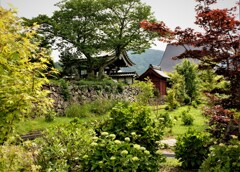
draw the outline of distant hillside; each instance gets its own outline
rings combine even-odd
[[[121,68],[122,71],[127,72],[136,71],[140,76],[143,72],[147,71],[146,70],[149,66],[149,64],[158,65],[159,65],[163,55],[164,51],[152,49],[149,49],[144,52],[145,53],[139,54],[131,54],[131,52],[128,52],[128,54],[129,58],[137,65],[135,65],[131,67],[125,68]]]

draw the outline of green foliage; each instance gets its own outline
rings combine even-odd
[[[182,118],[183,125],[193,125],[194,118],[192,116],[189,112],[190,111],[183,111],[181,115],[181,120]]]
[[[117,103],[117,100],[116,100],[99,99],[94,101],[86,103],[82,105],[75,103],[66,108],[65,113],[66,116],[69,117],[75,117],[82,118],[87,117],[93,115],[104,115],[113,108],[116,103]]]
[[[157,35],[157,34],[144,30],[139,27],[139,22],[145,19],[153,21],[155,20],[151,12],[150,6],[143,3],[139,0],[123,0],[119,1],[113,0],[69,0],[63,1],[57,4],[58,10],[54,12],[52,17],[50,18],[42,14],[28,23],[38,22],[42,24],[41,30],[52,44],[57,36],[63,39],[57,42],[61,56],[61,60],[63,64],[63,69],[72,69],[77,75],[81,74],[79,69],[86,69],[87,73],[89,77],[93,76],[95,69],[99,71],[98,76],[100,79],[103,75],[103,69],[113,61],[119,58],[121,53],[126,50],[126,51],[131,50],[135,52],[141,52],[150,47],[153,40]],[[87,61],[76,63],[76,57],[81,57],[83,54],[86,58]],[[107,55],[103,55],[102,52],[112,52]]]
[[[187,133],[186,132],[183,136],[179,136],[177,139],[175,150],[175,157],[182,163],[182,167],[185,169],[190,169],[199,168],[202,163],[207,156],[209,152],[210,137],[206,134],[202,132],[198,132],[192,129],[189,129]]]
[[[77,82],[74,83],[80,87],[85,88],[94,88],[96,90],[103,91],[103,90],[107,92],[118,93],[122,93],[124,84],[123,83],[115,82],[111,79],[109,78],[104,78],[103,80],[99,80],[93,79],[92,80],[88,79],[83,79]]]
[[[192,108],[191,106],[182,106],[174,110],[170,111],[169,110],[167,105],[159,105],[156,107],[152,109],[158,114],[160,114],[160,119],[162,114],[168,114],[171,121],[172,121],[172,125],[168,126],[167,127],[164,131],[164,137],[176,138],[178,136],[183,134],[187,132],[189,128],[195,129],[196,131],[200,132],[204,132],[207,128],[208,127],[207,124],[208,120],[202,113],[202,109],[204,105],[200,105],[196,108]],[[184,126],[182,120],[181,115],[183,111],[186,111],[193,115],[194,113],[194,121],[193,125],[189,126]]]
[[[148,78],[147,77],[146,81],[142,82],[144,81],[135,81],[135,83],[131,86],[136,87],[139,89],[139,92],[136,98],[136,101],[139,103],[145,104],[144,105],[149,103],[149,99],[153,97],[154,95],[154,86],[150,79]]]
[[[60,79],[59,82],[60,88],[60,92],[64,99],[66,101],[70,99],[70,96],[69,83],[63,79]]]
[[[42,117],[38,117],[33,119],[29,119],[20,121],[16,126],[16,127],[15,131],[19,134],[24,134],[28,133],[32,131],[41,130],[45,130],[46,128],[50,128],[55,126],[55,127],[60,125],[64,125],[68,123],[72,120],[71,118],[63,117],[58,117],[56,116],[52,122],[48,122],[47,123],[46,118]]]
[[[90,149],[89,145],[92,141],[91,138],[93,135],[93,131],[85,127],[81,124],[79,124],[77,118],[70,123],[70,124],[62,126],[55,127],[51,129],[46,130],[43,134],[43,136],[36,141],[39,151],[37,157],[36,156],[37,165],[40,165],[42,171],[81,171],[81,165],[82,157],[87,154]]]
[[[158,115],[158,119],[162,121],[162,122],[166,127],[170,127],[170,129],[173,125],[173,121],[171,117],[168,112],[164,112],[166,113],[161,113]]]
[[[221,143],[210,148],[210,152],[211,151],[208,157],[203,163],[201,166],[201,167],[200,171],[205,172],[205,171],[212,172],[216,172],[220,171],[227,172],[231,172],[229,171],[235,172],[240,171],[240,141],[235,138],[228,143],[226,144]]]
[[[219,76],[216,75],[213,70],[209,69],[205,69],[207,70],[203,70],[201,71],[199,76],[201,80],[200,79],[201,83],[201,87],[203,88],[200,88],[204,91],[211,91],[218,86],[219,83],[218,82],[219,78],[220,80]]]
[[[150,152],[144,147],[138,144],[134,144],[130,138],[131,137],[125,137],[124,140],[117,140],[115,134],[109,134],[103,131],[99,137],[94,137],[94,141],[91,143],[90,147],[92,151],[87,154],[83,157],[84,159],[83,171],[102,171],[106,172],[115,171],[155,171],[159,171],[160,163],[164,161],[161,151]]]
[[[197,67],[196,65],[192,63],[188,60],[184,60],[181,64],[176,66],[176,71],[171,74],[170,75],[170,82],[172,86],[168,93],[167,97],[167,101],[170,107],[170,109],[174,109],[178,104],[185,105],[191,104],[191,102],[198,99],[199,93],[199,87],[200,87],[199,83],[199,79]]]
[[[112,108],[117,104],[118,100],[111,100],[103,99],[99,99],[97,100],[96,100],[92,102],[89,103],[90,108],[90,112],[96,115],[104,115],[108,112],[111,111]]]
[[[199,86],[198,85],[199,82],[198,75],[197,65],[196,65],[188,60],[184,60],[181,65],[177,65],[176,68],[177,73],[184,77],[185,87],[185,91],[186,95],[190,98],[190,102],[197,99],[198,93],[199,95],[198,90]]]
[[[118,103],[110,112],[110,119],[109,119],[103,123],[97,129],[98,134],[102,131],[106,131],[110,133],[116,133],[116,138],[120,140],[124,140],[125,137],[130,137],[130,139],[134,141],[134,143],[140,144],[145,147],[152,152],[156,151],[159,145],[155,142],[158,141],[162,138],[163,132],[164,127],[165,129],[165,124],[159,119],[152,119],[151,117],[151,113],[150,108],[145,106],[134,103],[135,104],[123,103]]]
[[[49,111],[45,116],[45,121],[48,122],[53,122],[56,115],[56,112],[54,111]]]
[[[167,99],[167,104],[169,104],[165,107],[166,109],[167,110],[172,110],[177,109],[180,105],[178,102],[175,97],[175,94],[174,90],[170,89],[166,92],[168,92],[166,99]]]
[[[23,145],[4,145],[0,146],[0,171],[3,172],[8,172],[23,171],[27,171],[36,172],[40,170],[40,166],[35,165],[34,162],[34,153],[36,157],[37,152],[31,152],[33,151],[26,148],[34,145],[33,144],[33,143],[29,141],[25,142],[24,141]]]
[[[48,52],[43,48],[39,50],[38,44],[34,38],[36,28],[32,27],[26,27],[22,26],[22,21],[18,18],[15,15],[11,10],[6,10],[0,7],[0,34],[1,32],[0,40],[1,44],[0,49],[0,144],[4,142],[12,131],[16,123],[25,116],[46,114],[52,105],[52,100],[47,97],[48,91],[42,89],[42,85],[48,82],[46,75],[46,71],[49,60]]]
[[[77,103],[74,103],[72,104],[65,109],[65,115],[68,117],[74,117],[83,118],[88,116],[89,114],[89,108],[88,104],[82,105],[81,105]]]

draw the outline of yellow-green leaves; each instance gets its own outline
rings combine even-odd
[[[48,82],[44,72],[47,68],[48,58],[47,51],[38,47],[38,43],[34,39],[35,32],[33,28],[22,26],[22,21],[14,15],[16,14],[10,10],[6,10],[0,7],[0,122],[0,143],[4,142],[11,131],[15,123],[25,116],[36,114],[46,113],[50,106],[52,101],[47,98],[47,91],[42,90],[42,85]]]

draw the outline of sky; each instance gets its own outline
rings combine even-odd
[[[153,12],[158,21],[164,21],[167,26],[172,29],[178,26],[185,28],[190,27],[196,29],[198,29],[196,25],[194,25],[195,17],[195,13],[194,8],[196,4],[195,0],[140,0],[150,6],[151,6]],[[46,14],[50,16],[52,15],[53,11],[59,9],[53,5],[61,0],[0,0],[0,4],[5,8],[9,8],[9,4],[18,9],[18,16],[23,17],[30,18],[38,16],[40,14]],[[217,3],[216,8],[226,8],[233,7],[236,3],[240,1],[240,0],[218,0],[218,5]],[[156,40],[156,45],[151,48],[157,49],[164,50],[167,45]]]

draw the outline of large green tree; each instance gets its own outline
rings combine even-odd
[[[46,37],[46,39],[52,40],[56,43],[61,54],[62,62],[64,60],[66,54],[69,59],[69,54],[73,54],[73,58],[87,58],[87,70],[88,75],[93,75],[93,71],[96,69],[100,69],[100,74],[102,74],[104,67],[118,59],[120,55],[123,51],[128,51],[141,52],[150,47],[154,38],[158,35],[155,33],[145,30],[140,27],[140,22],[143,20],[156,21],[149,6],[143,3],[139,0],[70,0],[65,0],[57,4],[59,10],[55,11],[52,17],[48,17],[43,15],[33,19],[29,22],[37,22],[42,25],[41,31]]]
[[[44,72],[47,68],[48,58],[46,58],[48,53],[45,49],[39,49],[38,44],[34,38],[34,28],[26,27],[22,27],[22,21],[15,16],[14,12],[6,10],[0,7],[0,144],[4,142],[12,131],[16,123],[22,118],[41,111],[41,113],[46,112],[49,107],[51,107],[51,100],[45,96],[47,96],[47,91],[42,89],[42,85],[48,81]]]

